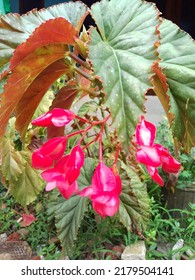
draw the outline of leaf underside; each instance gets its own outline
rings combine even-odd
[[[74,240],[76,240],[78,230],[89,202],[88,198],[84,198],[77,195],[71,197],[67,200],[60,196],[57,201],[55,207],[55,215],[56,227],[58,232],[58,236],[65,251],[68,252],[71,248],[73,244]],[[85,159],[85,164],[81,171],[81,173],[78,179],[79,188],[81,189],[90,185],[91,181],[92,174],[94,170],[95,161],[92,159]]]
[[[150,208],[149,203],[149,199],[146,188],[145,184],[141,181],[139,177],[131,168],[127,166],[123,163],[121,163],[121,168],[120,173],[122,181],[123,189],[120,197],[121,203],[120,201],[119,216],[120,220],[128,230],[130,230],[138,234],[142,233],[146,229],[149,217]]]

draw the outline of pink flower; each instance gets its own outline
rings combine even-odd
[[[163,166],[162,167],[162,168],[165,172],[176,173],[178,172],[181,166],[181,165],[176,159],[172,157],[168,150],[166,148],[159,144],[155,144],[154,142],[156,135],[156,127],[151,123],[146,121],[142,115],[140,124],[137,126],[135,134],[136,143],[141,147],[137,149],[136,156],[136,160],[141,163],[146,165],[146,167],[150,175],[153,179],[156,182],[160,185],[163,186],[164,184],[163,180],[159,174],[158,171],[157,167]]]
[[[49,191],[56,187],[57,187],[60,192],[64,198],[68,199],[72,194],[78,190],[78,186],[76,181],[80,174],[80,170],[84,164],[84,154],[82,149],[79,144],[72,149],[72,150],[70,154],[63,157],[56,163],[54,167],[45,171],[41,174],[44,180],[48,182],[47,186],[46,187],[46,191]]]
[[[56,108],[44,114],[33,120],[32,123],[33,125],[47,127],[51,125],[53,125],[57,127],[65,126],[67,124],[72,120],[75,118],[75,114],[71,111],[69,110],[65,110],[60,108]]]
[[[66,148],[66,144],[67,140],[66,137],[56,137],[52,139],[51,139],[46,142],[38,149],[32,154],[32,167],[34,167],[36,169],[45,169],[51,167],[55,161],[59,160],[63,155]]]
[[[115,167],[112,168],[108,168],[103,162],[100,162],[96,168],[93,175],[92,180],[92,185],[82,190],[80,193],[81,196],[90,196],[94,210],[103,217],[116,215],[117,211],[118,211],[120,202],[119,197],[120,194],[122,189],[122,185],[120,177],[117,172]]]

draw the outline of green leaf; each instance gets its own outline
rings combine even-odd
[[[118,131],[119,138],[126,148],[134,131],[140,116],[144,111],[145,94],[151,86],[150,79],[152,75],[152,65],[156,59],[157,54],[154,46],[158,38],[156,31],[156,27],[159,23],[158,16],[158,12],[154,5],[145,1],[137,0],[120,0],[104,0],[99,3],[93,4],[91,13],[98,27],[99,33],[95,28],[91,30],[89,48],[89,56],[94,67],[95,73],[103,81],[104,89],[106,96],[106,101],[105,106],[109,107],[113,120],[113,125]]]
[[[19,203],[23,206],[29,205],[31,203],[36,199],[38,194],[42,191],[44,186],[43,181],[38,171],[31,167],[31,152],[27,151],[21,151],[20,154],[26,162],[25,162],[23,171],[18,178],[17,181],[11,181],[9,182],[10,186],[11,187],[10,192],[14,197],[15,201]]]
[[[181,30],[178,26],[167,20],[163,20],[162,24],[160,25],[161,43],[158,49],[160,57],[162,60],[159,64],[166,77],[169,88],[167,92],[163,92],[164,96],[168,96],[170,111],[174,116],[174,120],[172,126],[175,139],[176,138],[180,141],[188,152],[190,148],[195,145],[195,42],[188,34]]]
[[[88,101],[90,102],[85,102],[79,109],[78,114],[80,117],[84,117],[87,114],[92,112],[96,112],[98,107],[98,106],[97,102],[93,101]]]
[[[0,168],[2,173],[8,184],[10,192],[13,196],[16,202],[17,202],[24,206],[28,205],[36,199],[38,194],[43,190],[43,181],[38,171],[31,167],[31,159],[32,153],[29,151],[19,151],[15,150],[13,141],[15,134],[15,117],[9,119],[9,125],[7,128],[6,133],[3,139],[2,162]]]
[[[63,3],[58,5],[55,5],[46,9],[41,9],[39,12],[35,9],[24,15],[14,14],[10,13],[5,15],[1,17],[0,22],[0,74],[8,67],[10,57],[11,57],[16,47],[27,39],[34,29],[40,25],[44,22],[50,19],[54,19],[58,17],[62,17],[66,19],[75,26],[78,31],[79,31],[82,23],[87,13],[87,6],[82,3],[78,1],[78,2]]]
[[[78,195],[74,195],[67,200],[60,196],[57,201],[55,208],[55,213],[56,227],[58,231],[58,236],[64,249],[66,252],[71,249],[73,243],[77,236],[78,229],[80,225],[85,212],[87,210],[88,202],[89,202],[88,198],[83,198]],[[94,170],[95,162],[93,159],[85,159],[85,164],[83,169],[82,167],[81,173],[77,181],[79,185],[80,189],[90,185],[91,183],[91,178]]]
[[[149,199],[146,188],[145,184],[141,181],[139,177],[131,168],[127,166],[121,161],[121,169],[120,176],[121,174],[122,184],[123,188],[120,197],[121,202],[120,203],[119,214],[120,220],[124,225],[127,229],[135,232],[139,234],[143,232],[146,228],[149,216],[150,208]]]
[[[3,160],[0,168],[5,179],[10,182],[16,182],[20,176],[24,171],[25,167],[24,166],[26,162],[19,151],[16,151],[14,145],[13,141],[15,133],[15,118],[10,118],[8,127],[7,128],[6,133],[3,139],[3,143],[2,156]]]
[[[42,114],[47,113],[45,112],[49,111],[49,107],[50,107],[54,98],[54,95],[52,90],[47,90],[49,91],[45,94],[37,108],[33,116],[33,119],[36,118]]]

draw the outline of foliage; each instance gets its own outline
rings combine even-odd
[[[6,195],[5,189],[1,185],[0,183],[0,234],[6,233],[9,234],[13,233],[15,231],[20,228],[20,226],[16,219],[17,215],[18,216],[14,210],[15,202],[13,198],[13,197],[9,196],[11,195],[7,196]]]
[[[16,202],[18,202],[23,206],[28,205],[36,199],[38,194],[42,191],[43,187],[43,183],[42,179],[39,174],[36,170],[32,168],[31,163],[31,153],[27,147],[22,150],[18,150],[15,146],[15,141],[17,146],[17,140],[18,140],[15,136],[14,126],[15,120],[13,116],[9,121],[9,125],[5,134],[2,145],[3,145],[2,158],[3,156],[3,162],[1,170],[2,174],[5,184],[4,184],[10,191],[10,192],[14,197]]]
[[[45,246],[39,250],[38,254],[42,257],[45,259],[43,260],[59,260],[61,256],[61,253],[58,247],[59,246],[56,246],[53,242],[52,244]]]
[[[37,221],[28,226],[28,230],[29,232],[27,237],[27,241],[28,243],[31,247],[34,252],[38,252],[40,247],[44,246],[48,246],[48,242],[50,238],[54,232],[54,228],[49,227],[48,223],[47,222],[47,215],[45,215],[45,213],[47,205],[47,197],[43,195],[44,196],[40,195],[35,202],[31,206],[36,213],[36,217]]]
[[[182,185],[182,182],[186,184],[186,186],[188,185],[192,187],[194,185],[195,179],[195,155],[194,153],[195,151],[193,147],[188,155],[184,153],[180,155],[180,160],[182,163],[183,169],[180,174],[178,178],[178,188],[181,182]]]
[[[123,189],[120,197],[121,199],[121,204],[119,210],[119,216],[120,220],[128,230],[134,231],[140,235],[142,231],[146,226],[148,221],[149,215],[149,199],[147,195],[146,185],[141,181],[137,174],[130,168],[126,166],[122,163],[120,172],[122,180],[123,185]]]
[[[140,143],[143,151],[154,151],[160,159],[150,164],[152,156],[143,162],[153,178],[159,177],[157,169],[160,165],[170,172],[172,164],[176,164],[175,173],[179,165],[162,145],[155,146],[152,140],[149,146],[137,138],[138,124],[141,116],[145,114],[145,102],[147,93],[152,89],[161,102],[167,116],[173,137],[174,151],[178,152],[181,144],[185,152],[189,152],[195,143],[195,86],[194,81],[195,45],[191,37],[170,21],[163,19],[154,4],[140,0],[103,0],[96,3],[90,8],[80,1],[59,4],[39,11],[34,10],[24,15],[9,14],[1,16],[0,23],[0,150],[0,169],[3,184],[18,202],[24,207],[30,205],[44,188],[44,184],[42,178],[48,182],[46,190],[50,190],[56,187],[63,196],[59,197],[54,190],[50,199],[48,213],[50,220],[54,220],[64,250],[69,251],[76,237],[90,198],[94,210],[102,216],[113,216],[119,210],[119,219],[127,229],[133,231],[142,236],[146,229],[149,218],[149,200],[141,168],[136,161]],[[145,121],[146,127],[142,126],[144,137],[155,138],[155,129],[151,132],[152,125]],[[89,13],[95,21],[95,26],[86,30],[83,23]],[[32,224],[33,231],[41,232],[41,227],[36,229],[36,224]],[[35,128],[41,119],[44,128]],[[56,136],[63,141],[55,145]],[[135,131],[137,143],[132,142]],[[76,107],[78,112],[74,114],[71,110]],[[40,174],[38,166],[45,171]]]
[[[194,243],[195,238],[194,215],[195,217],[194,205],[190,203],[190,209],[173,209],[169,210],[164,206],[162,204],[162,200],[160,203],[151,196],[151,216],[146,233],[147,257],[147,259],[172,259],[172,256],[177,252],[179,260],[185,252],[190,250],[193,255],[192,259],[195,254],[195,241]],[[172,248],[180,238],[184,240],[184,246],[176,251],[173,251]],[[174,219],[172,216],[172,211],[177,211],[180,215],[180,219]],[[164,251],[159,250],[160,245],[164,247]],[[171,244],[171,248],[166,249],[167,244]]]
[[[95,215],[90,204],[89,206],[78,233],[78,237],[74,244],[71,251],[69,253],[69,259],[109,259],[110,253],[114,254],[111,248],[115,245],[121,246],[125,244],[127,246],[133,243],[135,243],[138,238],[137,236],[129,231],[119,222],[119,218],[117,215],[112,218],[108,217],[107,219],[102,219]]]

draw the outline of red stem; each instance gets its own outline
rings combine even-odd
[[[103,155],[102,140],[102,136],[105,125],[105,122],[104,122],[100,131],[99,136],[99,161],[102,162],[103,160]]]
[[[67,134],[67,138],[69,138],[84,132],[86,130],[81,130],[77,131],[68,135]]]
[[[102,123],[106,123],[107,121],[110,117],[110,115],[107,116],[107,117],[100,121],[94,122],[93,121],[93,125],[97,125]]]
[[[100,136],[99,133],[95,138],[83,147],[83,149],[84,149],[88,148],[91,144],[97,141]]]
[[[82,118],[77,115],[75,115],[76,118],[81,121],[85,123],[94,124],[92,122],[87,120],[87,119]]]
[[[82,121],[86,123],[87,123],[91,124],[85,129],[74,132],[68,135],[67,134],[67,138],[69,138],[79,134],[84,133],[79,141],[79,145],[81,143],[85,136],[88,131],[94,126],[100,124],[102,124],[102,127],[99,133],[95,138],[94,140],[93,140],[89,143],[83,147],[83,149],[87,148],[89,146],[94,142],[98,140],[99,137],[99,160],[101,161],[103,160],[102,151],[102,136],[105,125],[107,121],[110,117],[110,115],[107,116],[107,117],[100,121],[92,122],[86,120],[76,115],[76,119],[77,118]]]

